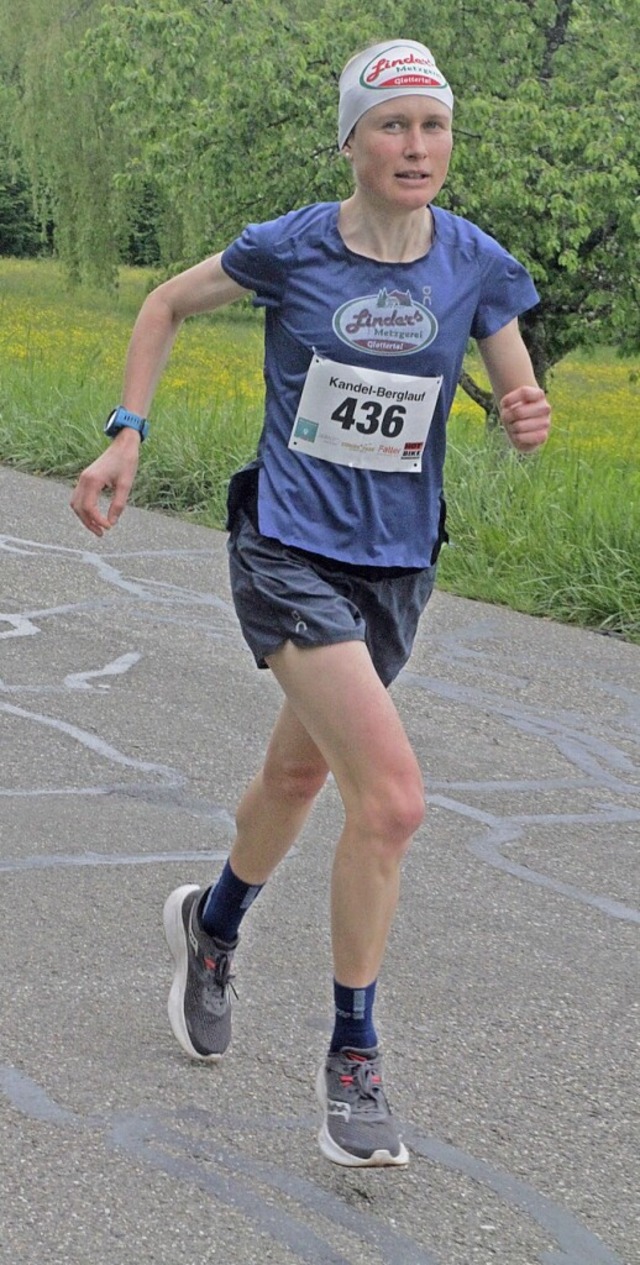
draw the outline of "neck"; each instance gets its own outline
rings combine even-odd
[[[346,246],[356,253],[384,262],[409,262],[421,258],[428,252],[433,240],[433,218],[429,207],[425,206],[409,212],[395,213],[384,207],[372,206],[365,202],[357,192],[341,204],[338,225],[341,236]]]

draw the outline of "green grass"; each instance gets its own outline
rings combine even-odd
[[[438,584],[450,592],[613,633],[640,643],[640,445],[638,437],[640,359],[622,361],[604,347],[576,354],[557,367],[549,390],[555,415],[552,439],[542,452],[524,460],[507,448],[500,435],[486,436],[482,412],[459,392],[450,423],[446,478],[451,546],[442,553]],[[108,409],[120,399],[122,367],[131,326],[152,278],[145,272],[123,269],[119,298],[86,290],[69,292],[55,263],[0,259],[0,461],[26,471],[73,479],[105,446],[101,428]],[[214,527],[223,525],[226,489],[231,473],[254,453],[262,415],[262,319],[244,307],[189,323],[181,333],[154,404],[152,437],[144,447],[133,499],[137,503],[183,514]]]
[[[528,459],[506,450],[500,436],[482,442],[459,427],[448,448],[447,479],[452,545],[442,553],[439,581],[442,588],[462,596],[503,604],[525,612],[614,633],[640,643],[640,578],[639,541],[640,471],[624,461],[594,462],[574,447],[555,445]]]

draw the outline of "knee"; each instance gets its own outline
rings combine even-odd
[[[378,787],[361,805],[357,814],[359,831],[380,854],[395,862],[399,861],[407,851],[413,836],[422,824],[426,812],[424,787],[420,775],[413,775]]]
[[[266,792],[280,801],[302,805],[313,800],[322,788],[326,780],[328,772],[326,765],[312,762],[267,760],[262,771],[263,782]]]
[[[412,785],[395,788],[395,793],[390,794],[385,801],[382,817],[387,837],[393,850],[402,855],[407,851],[413,836],[423,823],[425,812],[425,803],[424,788],[420,779]]]

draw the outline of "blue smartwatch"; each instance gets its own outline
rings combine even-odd
[[[139,434],[143,442],[149,432],[149,421],[130,411],[119,406],[111,412],[104,427],[104,433],[112,440],[122,429],[129,428],[136,430]]]

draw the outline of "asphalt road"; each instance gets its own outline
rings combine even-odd
[[[238,631],[228,592],[224,535],[156,514],[129,509],[115,532],[99,543],[73,519],[65,486],[0,469],[0,772],[2,1017],[0,1059],[1,1262],[5,1265],[302,1265],[633,1265],[640,1261],[638,1026],[640,649],[620,641],[437,593],[394,694],[425,771],[432,807],[405,864],[402,905],[380,982],[377,1016],[385,1053],[387,1085],[412,1155],[409,1170],[348,1172],[328,1164],[317,1150],[313,1080],[330,1028],[329,866],[341,815],[335,786],[325,789],[302,840],[261,895],[245,924],[239,954],[233,1047],[218,1067],[193,1066],[174,1043],[165,1013],[172,968],[160,925],[164,898],[175,885],[215,878],[230,844],[236,799],[256,768],[279,701],[275,681],[255,669]]]

